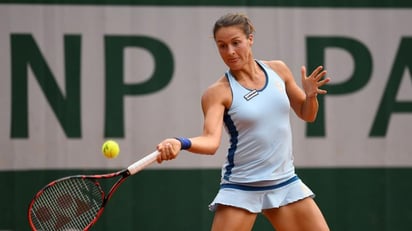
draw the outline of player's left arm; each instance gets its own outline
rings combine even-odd
[[[325,78],[327,72],[323,68],[322,66],[317,67],[309,76],[306,76],[306,68],[302,65],[301,72],[301,76],[302,88],[298,86],[294,78],[292,73],[285,63],[281,61],[270,61],[269,63],[272,68],[278,73],[285,82],[286,87],[286,91],[290,101],[292,109],[294,110],[298,117],[308,122],[313,122],[316,118],[318,110],[318,105],[317,94],[326,94],[328,91],[318,88],[326,84],[330,81],[330,78]]]

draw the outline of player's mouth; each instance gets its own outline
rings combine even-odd
[[[232,64],[237,62],[238,60],[238,58],[230,58],[229,60],[228,58],[228,63],[231,63]]]

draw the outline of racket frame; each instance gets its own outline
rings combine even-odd
[[[157,158],[158,154],[158,151],[155,151],[150,154],[132,164],[125,169],[116,172],[104,174],[86,175],[74,175],[61,178],[53,181],[49,183],[37,192],[32,199],[29,205],[28,210],[28,217],[30,228],[33,230],[37,230],[32,220],[32,212],[33,206],[37,198],[38,198],[49,188],[60,182],[76,178],[79,179],[85,179],[92,180],[94,184],[98,187],[101,194],[102,202],[95,216],[92,220],[84,229],[86,231],[90,229],[97,221],[102,215],[104,210],[107,203],[111,198],[114,193],[125,180],[130,176],[135,174],[154,162]],[[105,192],[102,188],[98,180],[101,179],[108,179],[113,178],[121,176],[111,187],[107,194]]]

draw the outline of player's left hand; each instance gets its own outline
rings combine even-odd
[[[327,92],[326,90],[318,88],[323,86],[329,82],[331,78],[323,78],[325,77],[327,72],[323,68],[323,66],[319,66],[308,76],[306,76],[306,67],[302,65],[301,70],[301,76],[302,86],[306,94],[307,99],[308,98],[315,97],[319,94],[326,94]]]

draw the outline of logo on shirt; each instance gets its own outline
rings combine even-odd
[[[257,90],[255,89],[251,91],[245,95],[244,94],[244,98],[248,101],[250,100],[259,94]]]

